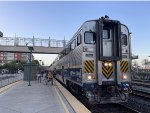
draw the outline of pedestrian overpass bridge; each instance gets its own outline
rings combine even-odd
[[[60,53],[63,48],[67,42],[65,40],[61,40],[51,39],[49,36],[49,39],[44,39],[36,38],[32,37],[34,38],[30,38],[14,37],[0,37],[0,52],[15,52],[28,53],[30,52],[28,48],[29,46],[34,48],[33,53],[51,54],[56,54]]]
[[[44,39],[36,38],[32,37],[34,38],[30,38],[14,37],[0,37],[0,52],[15,52],[28,53],[30,52],[28,48],[30,46],[31,46],[35,49],[31,52],[33,53],[50,54],[59,54],[64,47],[67,43],[67,41],[65,40],[61,40],[51,39],[49,36],[49,39]],[[132,60],[134,59],[138,59],[138,56],[136,55],[132,55]]]

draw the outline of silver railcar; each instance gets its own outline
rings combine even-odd
[[[130,92],[131,92],[130,87],[131,77],[130,73],[131,61],[131,46],[130,33],[127,26],[123,25],[117,20],[112,20],[107,17],[101,17],[100,19],[87,21],[82,25],[65,47],[63,51],[62,51],[51,65],[51,68],[55,69],[56,73],[56,78],[62,82],[74,92],[80,94],[85,95],[91,103],[115,103],[122,102],[126,101]]]

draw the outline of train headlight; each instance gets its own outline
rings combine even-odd
[[[109,67],[107,66],[111,67],[112,65],[112,63],[110,62],[105,62],[104,65],[105,67]]]
[[[110,63],[105,62],[104,65],[105,66],[107,67],[109,64]]]
[[[95,80],[96,78],[97,77],[93,74],[89,73],[88,77],[87,75],[87,80],[91,81],[89,80]]]
[[[127,78],[128,78],[126,74],[123,74],[122,78],[124,79],[122,80],[127,80]]]
[[[90,75],[88,75],[87,78],[88,80],[92,80],[92,76]]]
[[[112,64],[112,63],[108,63],[108,64],[111,68]]]

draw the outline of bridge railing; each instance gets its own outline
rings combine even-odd
[[[36,38],[32,37],[34,38],[29,38],[15,37],[0,37],[0,46],[32,46],[47,47],[64,47],[64,45],[68,43],[67,42],[66,40],[60,40],[52,39],[48,38],[50,39],[44,39]]]

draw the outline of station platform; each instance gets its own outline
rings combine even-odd
[[[31,82],[31,86],[28,86],[28,82],[22,81],[17,82],[3,88],[0,88],[0,113],[90,113],[90,111],[74,97],[61,85],[55,80],[54,81],[54,85],[49,85],[51,84],[46,85],[37,81],[33,81]]]

